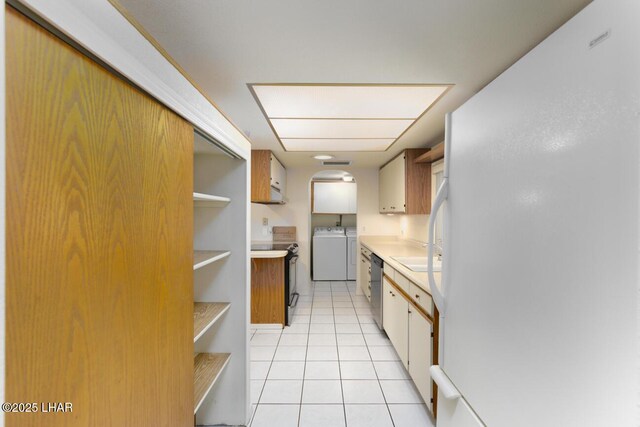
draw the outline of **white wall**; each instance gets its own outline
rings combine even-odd
[[[400,237],[402,238],[414,240],[427,243],[428,237],[428,229],[429,215],[396,215],[399,221],[400,231]]]
[[[342,219],[341,226],[346,227],[357,227],[357,215],[350,214],[342,215],[316,214],[312,214],[311,223],[311,229],[315,229],[315,227],[332,227],[337,225],[340,221],[340,216]]]
[[[268,205],[252,204],[251,214],[252,234],[252,240],[271,240],[271,234],[263,234],[262,220],[263,216],[269,219],[269,227],[284,225],[297,227],[297,237],[300,248],[300,259],[298,269],[298,282],[299,292],[304,293],[308,291],[310,283],[310,235],[311,225],[310,202],[310,182],[313,175],[327,168],[319,167],[287,168],[287,205]],[[428,215],[418,215],[414,216],[398,215],[390,216],[378,214],[378,168],[362,169],[342,166],[341,170],[352,173],[358,186],[357,197],[357,223],[358,235],[388,235],[399,236],[422,241],[426,241],[426,232],[428,220]],[[400,234],[403,229],[404,235]]]

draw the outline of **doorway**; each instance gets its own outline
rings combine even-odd
[[[343,170],[321,171],[310,179],[310,223],[309,235],[311,243],[311,265],[310,272],[312,281],[351,281],[356,280],[357,259],[356,255],[357,247],[357,184],[352,174]]]

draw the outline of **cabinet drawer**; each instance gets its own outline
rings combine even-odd
[[[395,274],[395,281],[398,286],[405,292],[408,294],[410,293],[410,286],[411,282],[400,273],[396,271]]]
[[[361,254],[368,258],[372,257],[371,256],[371,251],[365,247],[363,246],[361,246]]]
[[[383,270],[384,274],[389,277],[389,278],[395,282],[396,272],[396,270],[389,266],[388,265],[384,265]]]
[[[414,301],[428,314],[433,317],[433,302],[431,296],[421,288],[413,283],[410,283],[410,290],[409,294]]]

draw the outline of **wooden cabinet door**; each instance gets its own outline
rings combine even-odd
[[[6,125],[7,187],[6,274],[6,402],[71,402],[73,413],[9,413],[4,416],[7,427],[51,426],[193,426],[194,391],[193,326],[193,153],[194,134],[192,126],[148,96],[94,62],[13,9],[6,6]]]
[[[432,364],[432,357],[433,339],[431,335],[433,331],[433,325],[427,318],[414,307],[410,307],[409,322],[409,373],[425,402],[431,411],[433,411],[431,402],[432,394],[432,384],[429,369]]]

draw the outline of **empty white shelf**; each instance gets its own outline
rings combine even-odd
[[[193,192],[193,196],[194,206],[199,207],[221,207],[225,206],[229,203],[231,199],[226,197],[211,195],[200,193]]]
[[[222,259],[230,255],[232,253],[229,251],[220,251],[198,250],[194,250],[194,265],[193,269],[196,270],[207,265]]]

